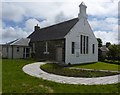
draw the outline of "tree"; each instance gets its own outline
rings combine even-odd
[[[97,38],[98,43],[98,47],[102,47],[102,40],[99,38]]]
[[[118,60],[120,56],[120,46],[119,45],[115,45],[114,43],[114,45],[110,45],[108,48],[109,50],[107,54],[109,58],[113,59],[111,60],[116,60],[117,59]]]
[[[107,48],[112,44],[110,42],[106,42],[106,46]]]

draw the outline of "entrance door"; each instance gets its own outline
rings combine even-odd
[[[29,58],[30,56],[30,48],[24,47],[23,52],[23,58]]]
[[[56,61],[61,62],[63,61],[63,57],[62,54],[63,50],[62,52],[62,47],[57,47],[56,52]]]

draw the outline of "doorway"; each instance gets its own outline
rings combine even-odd
[[[56,61],[61,62],[63,61],[63,51],[62,47],[57,47],[56,50]]]

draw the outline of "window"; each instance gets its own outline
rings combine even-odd
[[[88,42],[89,44],[88,39],[88,35],[86,38],[86,54],[88,54]]]
[[[85,24],[85,19],[84,21],[84,26]]]
[[[35,53],[35,43],[32,43],[32,52]]]
[[[30,52],[30,48],[26,48],[26,53],[29,53]]]
[[[48,42],[45,42],[45,49],[44,54],[49,54],[48,49]]]
[[[80,38],[81,36],[80,41],[80,53],[83,54],[88,54],[89,42],[89,37],[87,36],[81,35]]]
[[[81,55],[82,53],[82,45],[83,47],[82,43],[83,41],[82,40],[83,36],[81,34],[80,46],[81,44],[80,49]]]
[[[72,54],[76,53],[75,52],[75,42],[72,42]]]
[[[95,52],[95,44],[93,44],[92,47],[93,51],[92,49],[93,55]]]
[[[8,53],[8,45],[6,48],[6,49]]]
[[[85,45],[86,41],[85,38],[87,37],[83,36],[84,40],[83,41],[83,52],[85,55],[85,50],[86,46]]]
[[[19,47],[17,47],[17,52],[19,52]]]

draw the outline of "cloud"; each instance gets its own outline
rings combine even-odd
[[[11,40],[18,37],[25,37],[29,35],[33,30],[34,27],[37,23],[42,28],[65,20],[77,17],[79,12],[79,4],[83,1],[87,6],[87,12],[89,16],[93,16],[89,18],[89,21],[92,28],[95,32],[95,34],[97,37],[101,37],[105,42],[107,41],[111,41],[112,43],[116,43],[116,36],[118,28],[117,27],[117,22],[118,4],[117,2],[113,2],[112,4],[111,0],[90,0],[61,0],[63,1],[54,0],[54,2],[45,2],[41,0],[37,2],[27,2],[23,1],[25,2],[9,2],[10,3],[4,2],[2,4],[2,19],[5,20],[9,20],[16,23],[16,25],[14,26],[10,26],[9,24],[9,28],[6,24],[8,22],[3,22],[3,38],[4,42],[7,41]],[[20,22],[24,23],[24,27],[20,25]],[[106,38],[102,36],[102,35],[106,35]],[[7,34],[10,33],[10,35]],[[7,37],[9,38],[4,38]],[[116,1],[118,0],[114,0]],[[19,25],[17,25],[18,23]],[[111,40],[110,38],[111,36]],[[12,32],[9,32],[10,31]],[[17,33],[18,32],[20,33]]]
[[[118,3],[117,2],[113,2],[113,3],[109,1],[110,2],[105,2],[97,3],[99,2],[92,3],[94,2],[88,2],[87,4],[88,6],[87,11],[89,15],[93,15],[98,17],[101,18],[107,16],[108,17],[109,16],[113,16],[111,17],[116,16],[117,16],[118,12],[117,9],[118,11]]]
[[[2,15],[3,19],[12,21],[17,22],[18,22],[22,21],[23,17],[23,16],[25,13],[25,11],[23,7],[17,6],[18,3],[2,3]]]
[[[68,19],[68,17],[62,12],[59,13],[59,14],[55,16],[55,22],[57,23],[62,22]]]
[[[3,43],[5,43],[14,39],[27,37],[27,35],[28,35],[26,31],[23,31],[21,28],[17,27],[15,28],[11,27],[7,27],[9,28],[2,29],[2,35],[1,33],[2,37]]]
[[[93,30],[95,35],[97,38],[101,38],[103,42],[104,45],[106,42],[111,42],[113,44],[117,44],[118,42],[118,19],[116,18],[110,17],[108,17],[104,19],[99,19],[95,18],[91,20],[89,20],[91,26]]]
[[[26,31],[30,32],[28,31],[34,31],[34,26],[38,24],[39,26],[40,24],[40,23],[37,19],[31,18],[33,19],[28,19],[25,23],[25,24]]]
[[[99,31],[95,31],[94,33],[97,38],[101,38],[104,45],[105,44],[107,43],[105,42],[111,42],[113,44],[117,44],[118,42],[118,32],[113,32]]]
[[[113,18],[109,17],[108,17],[104,19],[100,19],[94,18],[91,20],[89,20],[90,24],[94,30],[101,30],[104,31],[102,30],[106,31],[104,30],[109,31],[115,31],[115,29],[118,25],[118,19],[116,18],[111,17]]]

